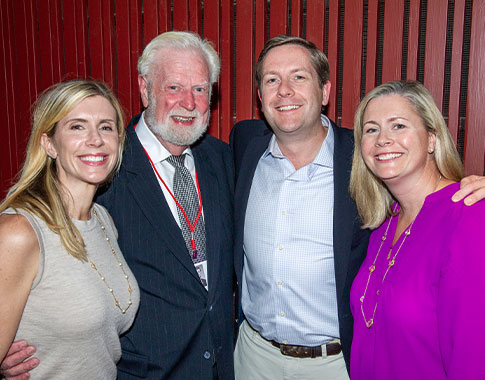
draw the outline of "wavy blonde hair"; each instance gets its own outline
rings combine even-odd
[[[61,194],[66,194],[66,190],[59,181],[57,174],[55,160],[49,157],[41,145],[41,138],[44,133],[49,137],[53,136],[56,130],[57,123],[82,101],[88,97],[101,96],[108,100],[115,110],[117,130],[119,135],[119,146],[116,164],[104,183],[110,181],[115,172],[120,168],[125,137],[124,119],[122,109],[118,100],[105,83],[90,80],[77,79],[56,84],[45,90],[36,101],[32,119],[32,129],[27,148],[25,161],[19,175],[19,179],[9,190],[6,197],[0,205],[0,213],[9,207],[26,210],[42,219],[52,231],[59,235],[62,243],[69,254],[82,261],[88,260],[83,239],[79,232],[72,222]]]
[[[422,120],[427,132],[436,135],[436,143],[433,155],[438,170],[442,177],[455,181],[460,181],[463,176],[463,166],[456,148],[442,115],[429,91],[419,81],[392,81],[381,85],[370,91],[362,100],[357,109],[354,120],[354,136],[355,144],[350,182],[350,193],[356,203],[358,211],[363,221],[363,228],[376,228],[382,224],[386,218],[392,215],[392,205],[395,200],[383,182],[371,172],[365,163],[362,156],[361,145],[363,130],[363,117],[369,102],[377,97],[393,95],[399,95],[408,100]]]

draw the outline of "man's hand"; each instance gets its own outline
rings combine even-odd
[[[39,364],[39,360],[36,358],[27,359],[35,353],[36,349],[35,347],[30,345],[24,340],[20,340],[15,342],[11,345],[6,357],[0,365],[0,377],[3,376],[8,379],[13,380],[25,380],[30,378],[30,374],[28,372]]]
[[[461,201],[463,198],[465,205],[469,206],[485,198],[485,177],[474,175],[464,177],[460,183],[460,190],[453,195],[452,200],[455,202]]]

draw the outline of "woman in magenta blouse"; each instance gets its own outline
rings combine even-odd
[[[471,206],[450,201],[452,194],[458,190],[463,171],[460,159],[442,116],[431,95],[422,84],[414,81],[397,81],[381,85],[366,95],[359,106],[354,121],[355,149],[351,179],[351,190],[365,227],[373,229],[367,256],[353,284],[351,292],[351,306],[354,319],[354,335],[351,354],[351,380],[446,379],[485,379],[485,246],[483,237],[485,232],[485,200]]]

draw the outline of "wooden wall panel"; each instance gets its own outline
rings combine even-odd
[[[448,122],[448,127],[453,138],[456,144],[458,139],[459,127],[459,119],[460,97],[462,62],[464,18],[465,0],[455,0],[454,9],[453,34],[451,63],[450,84]]]
[[[288,34],[289,29],[288,20],[288,0],[270,0],[270,38],[282,34]]]
[[[483,80],[485,77],[485,40],[483,37],[485,34],[485,2],[474,1],[473,6],[471,28],[471,38],[469,69],[468,91],[466,113],[465,150],[464,158],[465,172],[470,173],[485,175],[485,129],[484,125],[485,115],[485,93],[483,89]]]
[[[236,60],[235,64],[237,68],[236,79],[236,121],[253,118],[254,92],[254,37],[250,30],[253,20],[254,4],[253,0],[238,0],[236,7]]]
[[[404,7],[404,0],[389,0],[385,2],[384,21],[384,34],[382,65],[382,82],[386,82],[401,79],[402,46]]]
[[[446,36],[447,26],[447,2],[440,0],[428,0],[428,13],[426,33],[426,50],[424,70],[424,84],[429,90],[433,96],[440,110],[443,110],[444,65],[445,59]]]
[[[355,110],[360,102],[360,87],[361,77],[362,55],[363,20],[362,16],[363,12],[363,4],[360,2],[355,2],[353,7],[347,10],[345,14],[344,31],[343,56],[342,94],[342,109],[347,110]],[[353,125],[353,118],[354,112],[342,112],[341,121],[341,126],[352,129]]]
[[[0,0],[0,28],[2,35],[0,58],[0,105],[6,121],[0,128],[0,138],[8,144],[0,152],[0,194],[4,194],[8,183],[20,167],[30,129],[30,112],[32,103],[40,92],[53,83],[75,77],[90,77],[106,81],[118,94],[128,118],[141,111],[137,80],[137,60],[145,45],[158,34],[170,30],[190,30],[201,34],[213,42],[222,60],[220,80],[214,89],[209,133],[227,141],[234,121],[261,116],[254,77],[256,60],[268,37],[283,33],[304,36],[315,43],[329,58],[332,88],[327,115],[344,126],[351,127],[354,111],[361,95],[381,82],[404,77],[411,79],[422,78],[435,97],[440,107],[446,107],[450,132],[456,142],[464,145],[464,160],[467,173],[483,174],[485,157],[484,97],[481,83],[485,77],[483,36],[485,32],[483,2],[467,0],[365,0],[342,1],[300,0],[176,0]],[[465,33],[467,26],[465,16],[472,5],[471,36]],[[466,116],[461,103],[466,98]],[[465,132],[461,133],[464,118]],[[452,46],[447,54],[445,48]]]

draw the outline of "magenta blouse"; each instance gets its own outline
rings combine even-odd
[[[465,206],[463,202],[453,203],[450,198],[460,187],[456,182],[428,196],[397,256],[383,283],[382,278],[388,266],[388,256],[398,220],[395,216],[391,222],[386,240],[383,245],[370,280],[363,305],[366,321],[371,318],[377,301],[373,326],[366,328],[360,302],[369,276],[369,267],[374,261],[389,220],[372,233],[366,258],[353,284],[351,292],[351,307],[354,320],[354,332],[351,355],[351,380],[448,379],[472,380],[485,378],[485,200],[471,206]],[[391,254],[391,259],[404,238],[404,233],[396,243]]]

